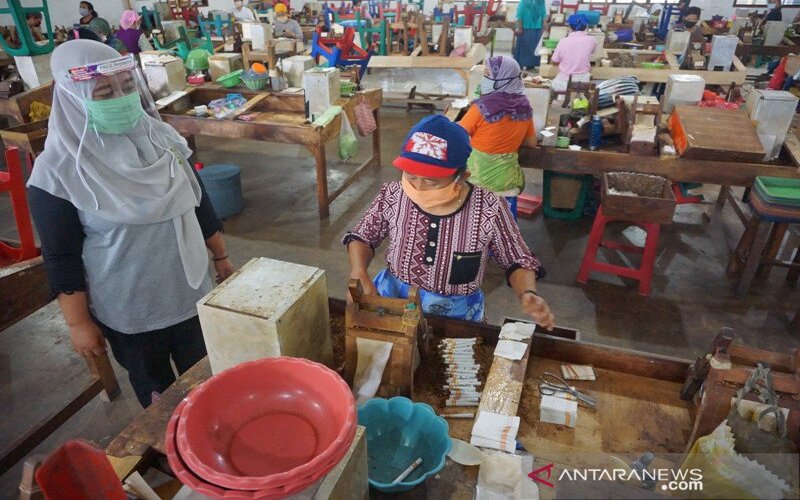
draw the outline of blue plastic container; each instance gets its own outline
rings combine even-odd
[[[207,166],[199,171],[199,175],[202,180],[210,199],[212,205],[218,217],[223,218],[227,218],[241,213],[243,209],[243,201],[241,184],[240,167],[230,164],[216,164]]]
[[[591,10],[579,10],[575,13],[583,16],[586,18],[587,22],[590,26],[597,26],[600,22],[601,13],[599,11]]]
[[[396,397],[389,399],[375,398],[368,401],[358,409],[358,423],[366,428],[368,456],[369,482],[372,487],[384,492],[400,492],[410,490],[441,470],[444,466],[447,454],[452,446],[447,422],[436,414],[429,405],[422,403],[415,403],[405,397]],[[396,484],[391,483],[418,458],[422,458],[422,463],[403,481]]]

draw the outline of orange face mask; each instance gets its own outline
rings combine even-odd
[[[450,184],[441,188],[426,190],[419,190],[408,181],[405,175],[402,175],[401,184],[404,192],[412,201],[422,209],[426,211],[434,210],[448,205],[460,196],[464,185],[458,181],[458,178]]]

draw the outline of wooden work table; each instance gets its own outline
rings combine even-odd
[[[36,101],[49,105],[52,103],[52,82],[44,85],[7,98],[0,98],[0,115],[12,118],[19,124],[24,124],[30,122],[29,116],[31,104]]]
[[[640,82],[659,83],[666,83],[672,74],[698,75],[704,79],[707,85],[722,85],[726,86],[733,82],[741,85],[745,80],[747,75],[746,68],[738,58],[734,57],[734,71],[681,70],[676,57],[671,54],[667,54],[667,65],[661,69],[654,69],[638,67],[631,68],[615,67],[606,67],[596,64],[592,66],[591,75],[593,80],[606,80],[626,76],[635,76]],[[551,79],[556,77],[558,73],[558,66],[553,64],[541,64],[539,73],[542,77]],[[641,62],[642,58],[654,58],[662,55],[660,51],[636,50],[637,61]],[[621,53],[631,54],[635,51],[628,49],[604,49],[604,58],[614,59],[612,58]]]
[[[566,173],[599,175],[604,172],[629,171],[663,176],[675,182],[694,182],[733,186],[750,187],[757,176],[768,176],[790,178],[800,178],[797,167],[793,165],[783,165],[764,163],[748,163],[687,159],[674,156],[636,156],[625,153],[609,151],[589,151],[584,149],[577,151],[548,147],[524,148],[520,150],[520,163],[522,167],[543,169]]]
[[[324,127],[316,127],[306,122],[304,111],[304,95],[300,93],[280,93],[252,91],[240,88],[228,89],[210,84],[190,89],[186,95],[160,110],[162,119],[192,141],[195,134],[235,140],[244,139],[302,145],[310,151],[316,161],[317,193],[320,219],[328,217],[330,203],[337,197],[368,168],[380,165],[380,130],[379,111],[382,100],[382,91],[377,89],[360,92],[354,97],[340,99],[339,103],[347,114],[351,124],[355,125],[354,109],[363,95],[374,115],[378,128],[373,134],[372,157],[362,164],[331,193],[328,188],[327,165],[325,146],[338,138],[341,124],[341,115],[337,117]],[[218,120],[212,117],[197,117],[191,111],[195,105],[207,104],[214,99],[223,98],[230,92],[240,92],[248,101],[245,112],[256,116],[251,122],[232,119]]]
[[[518,438],[535,457],[535,468],[555,462],[557,470],[566,467],[579,453],[601,455],[617,452],[640,453],[644,451],[682,453],[692,428],[691,403],[679,400],[679,392],[688,367],[688,361],[599,345],[580,341],[576,331],[558,328],[550,334],[537,332],[532,340],[527,373],[520,374],[524,386],[519,413],[523,421]],[[105,449],[120,478],[125,477],[134,470],[146,470],[157,456],[165,453],[165,431],[169,419],[180,401],[193,389],[211,376],[209,362],[205,359],[184,374],[151,406],[134,419]],[[589,389],[599,402],[597,411],[581,407],[577,429],[539,423],[537,377],[544,371],[559,372],[561,362],[593,364],[598,373],[598,382],[576,382],[584,390]],[[451,498],[474,485],[477,467],[466,468],[449,461],[444,469],[424,484],[401,496],[405,498]],[[496,345],[500,327],[428,316],[427,320],[434,334],[441,337],[481,337],[486,345]],[[473,421],[450,419],[450,436],[468,441]],[[331,317],[343,317],[345,305],[343,300],[329,299]],[[553,498],[555,490],[541,487],[542,498]],[[373,491],[373,498],[384,498]]]

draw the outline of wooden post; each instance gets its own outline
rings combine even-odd
[[[377,168],[380,168],[381,164],[381,141],[380,134],[381,130],[380,123],[380,117],[379,112],[380,108],[376,108],[373,112],[373,114],[377,128],[372,134],[373,144],[373,159]]]
[[[327,172],[325,148],[324,144],[307,146],[309,150],[315,158],[316,166],[317,188],[317,194],[319,210],[319,215],[320,219],[326,219],[329,215],[329,204],[327,178]]]
[[[120,388],[107,353],[100,356],[85,358],[90,372],[102,382],[103,390],[100,394],[101,401],[109,402],[116,398],[120,393]]]
[[[737,285],[736,291],[737,295],[742,296],[746,294],[749,289],[762,258],[763,253],[767,243],[767,239],[773,225],[773,223],[768,223],[759,219],[757,215],[752,216],[758,221],[753,243],[750,247],[744,269]]]

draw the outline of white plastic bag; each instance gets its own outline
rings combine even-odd
[[[341,114],[342,118],[339,141],[339,156],[341,160],[347,160],[354,156],[358,153],[358,141],[348,119],[347,114],[343,111]]]
[[[357,360],[356,372],[354,376],[353,392],[358,406],[374,397],[380,385],[385,368],[391,354],[392,347],[392,343],[360,338],[358,337],[356,347],[358,353]]]
[[[534,51],[534,55],[539,56],[541,56],[542,42],[544,37],[542,32],[542,34],[539,38],[539,40],[536,47]]]

